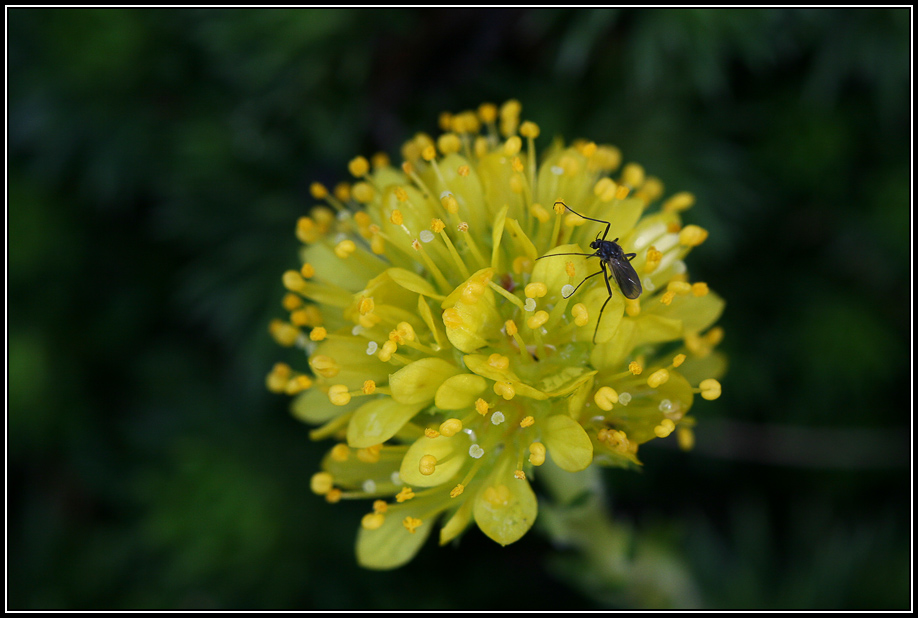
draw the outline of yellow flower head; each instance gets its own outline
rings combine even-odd
[[[296,224],[302,266],[283,275],[290,321],[277,320],[270,329],[279,343],[306,351],[311,379],[282,364],[267,377],[269,390],[294,394],[293,412],[300,419],[320,426],[310,436],[338,440],[321,465],[341,497],[377,501],[362,522],[357,543],[358,561],[368,568],[391,569],[409,561],[435,528],[443,545],[473,524],[502,546],[515,542],[529,530],[537,516],[537,499],[530,485],[548,456],[560,469],[575,472],[592,465],[637,466],[639,444],[670,435],[687,417],[696,397],[717,398],[724,361],[714,349],[722,331],[712,329],[724,303],[706,284],[690,284],[684,257],[708,235],[701,227],[682,225],[681,215],[695,200],[685,192],[663,200],[663,183],[632,162],[622,167],[619,149],[584,141],[566,147],[557,141],[537,159],[538,125],[521,119],[518,101],[440,117],[446,134],[437,140],[419,133],[402,147],[403,163],[393,168],[386,157],[352,159],[349,172],[360,179],[351,192],[313,190],[313,197],[326,200]],[[606,254],[613,240],[621,254]]]

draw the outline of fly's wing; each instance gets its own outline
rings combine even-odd
[[[613,259],[608,262],[610,268],[618,286],[624,296],[630,299],[635,299],[639,297],[642,292],[642,286],[638,275],[628,259]]]

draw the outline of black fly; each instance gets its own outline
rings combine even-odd
[[[555,205],[560,204],[574,214],[584,219],[607,225],[600,239],[599,234],[590,246],[595,252],[591,254],[581,253],[563,253],[541,256],[536,260],[561,255],[572,255],[599,258],[601,270],[584,278],[566,298],[570,298],[585,281],[599,274],[603,274],[609,296],[603,304],[600,311],[593,337],[594,344],[603,312],[612,295],[612,290],[609,280],[609,275],[606,269],[608,267],[622,293],[626,298],[635,299],[639,297],[642,292],[642,286],[639,277],[630,262],[636,255],[635,253],[625,254],[621,246],[617,244],[618,238],[611,241],[605,240],[612,223],[606,221],[595,219],[581,215],[559,200]]]

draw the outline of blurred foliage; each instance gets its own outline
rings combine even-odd
[[[732,361],[721,399],[700,409],[695,452],[647,446],[642,473],[610,471],[606,477],[613,517],[646,541],[636,561],[644,583],[671,576],[674,555],[686,565],[694,582],[673,581],[683,603],[713,608],[904,609],[909,606],[911,515],[909,454],[910,234],[910,10],[839,10],[278,10],[8,9],[8,603],[10,609],[227,608],[588,609],[661,603],[651,590],[608,596],[572,552],[535,534],[502,549],[473,529],[456,548],[427,547],[410,566],[388,574],[358,570],[352,544],[364,504],[329,505],[308,492],[308,480],[327,445],[309,443],[306,427],[289,416],[286,399],[267,394],[263,378],[274,362],[293,358],[268,338],[267,322],[280,314],[281,272],[295,263],[294,221],[309,208],[308,184],[344,180],[349,157],[384,150],[396,156],[402,140],[419,130],[435,132],[437,114],[517,97],[545,135],[614,143],[673,190],[692,190],[699,199],[687,219],[712,231],[709,241],[692,254],[691,272],[727,298],[725,349]]]

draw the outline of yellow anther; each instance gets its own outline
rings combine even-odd
[[[313,182],[310,186],[310,192],[313,198],[318,199],[325,199],[328,195],[328,191],[326,187],[321,183],[317,182]]]
[[[699,385],[702,397],[707,400],[715,400],[719,398],[721,394],[721,384],[715,379],[707,379],[702,381]]]
[[[284,272],[282,279],[283,284],[288,291],[295,292],[301,292],[306,289],[305,282],[302,275],[297,270],[289,270]]]
[[[589,311],[583,303],[578,303],[573,306],[571,311],[574,321],[577,326],[585,326],[589,320]]]
[[[347,258],[356,251],[356,244],[351,239],[346,239],[339,242],[335,247],[334,251],[337,257],[343,259]]]
[[[562,155],[558,161],[558,166],[562,168],[564,175],[568,177],[573,177],[580,173],[581,167],[580,161],[576,158],[570,155]]]
[[[397,344],[391,340],[387,340],[379,350],[377,356],[380,360],[384,362],[388,362],[391,358],[393,354],[397,351]]]
[[[679,367],[686,359],[686,355],[681,353],[676,355],[673,359],[673,367]]]
[[[313,474],[310,480],[310,488],[312,492],[318,495],[323,495],[328,493],[333,487],[333,478],[331,474],[327,472],[318,472]]]
[[[614,198],[620,200],[624,200],[628,195],[630,191],[629,187],[623,184],[621,184],[616,187]]]
[[[679,243],[682,245],[692,247],[702,244],[708,235],[708,231],[696,225],[687,225],[679,233]]]
[[[520,428],[527,428],[534,425],[535,421],[534,417],[530,415],[523,418],[520,422]]]
[[[565,272],[568,276],[572,278],[576,276],[576,270],[575,266],[573,262],[568,261],[565,265]]]
[[[478,117],[485,123],[493,123],[497,117],[498,110],[496,105],[492,103],[482,103],[478,109]]]
[[[373,235],[370,243],[371,251],[376,255],[382,255],[385,251],[385,241],[383,237],[377,233]]]
[[[585,157],[589,159],[593,157],[597,151],[597,145],[593,142],[588,142],[581,147],[581,152]]]
[[[394,209],[390,215],[390,222],[395,225],[403,225],[403,216],[400,210]]]
[[[544,297],[548,291],[546,284],[542,282],[534,282],[525,286],[524,292],[526,297],[531,298],[537,298]]]
[[[505,155],[512,157],[518,154],[521,148],[522,144],[521,140],[518,136],[514,135],[507,139],[503,146],[503,151]]]
[[[445,229],[445,224],[442,220],[437,218],[432,219],[430,228],[434,233],[438,234]]]
[[[378,444],[373,446],[364,448],[358,449],[356,455],[358,460],[364,463],[378,463],[380,459],[380,455],[382,448],[382,444]]]
[[[433,161],[436,157],[436,148],[432,145],[428,145],[422,149],[421,153],[421,157],[426,161]]]
[[[629,163],[623,168],[621,176],[621,182],[633,189],[639,187],[643,184],[645,175],[643,167],[635,163]]]
[[[296,235],[299,240],[304,243],[310,243],[314,242],[320,238],[322,233],[315,224],[314,220],[309,217],[305,216],[298,219],[296,229]]]
[[[709,289],[707,284],[703,282],[697,282],[691,286],[691,291],[694,296],[699,297],[707,295],[709,293]]]
[[[401,490],[395,497],[397,502],[401,503],[414,498],[415,496],[414,492],[410,487],[406,486],[401,489]]]
[[[387,512],[389,507],[388,503],[384,500],[379,499],[374,501],[372,506],[374,512],[378,513],[383,514]]]
[[[417,337],[412,325],[407,322],[399,322],[396,327],[396,331],[401,338],[405,341],[415,341]]]
[[[662,208],[664,212],[676,212],[683,211],[691,207],[695,202],[695,196],[689,192],[680,192],[673,195],[664,202]]]
[[[470,227],[468,223],[463,221],[458,224],[457,229],[460,232],[464,233],[469,231]]]
[[[401,168],[404,173],[408,175],[412,174],[415,170],[414,164],[407,160],[402,163]],[[417,157],[409,157],[413,159]]]
[[[457,213],[459,209],[459,205],[457,200],[452,193],[448,193],[441,198],[441,204],[449,213],[453,214]]]
[[[469,304],[476,304],[487,289],[484,285],[475,281],[468,281],[461,294],[463,301]]]
[[[285,347],[291,347],[297,342],[301,334],[300,330],[291,324],[275,319],[269,324],[269,331],[277,343]]]
[[[539,466],[545,462],[546,450],[544,444],[537,442],[532,442],[529,447],[530,454],[529,461],[532,465]]]
[[[316,272],[315,267],[308,263],[304,263],[300,269],[300,273],[303,277],[307,279],[312,278]]]
[[[560,215],[564,213],[566,210],[562,201],[556,201],[553,206],[555,213]]]
[[[664,438],[670,435],[675,428],[675,425],[673,421],[669,419],[664,419],[659,425],[654,428],[654,432],[656,436],[660,438]]]
[[[428,454],[421,457],[419,461],[419,470],[422,475],[429,476],[435,472],[437,462],[437,458],[432,455]]]
[[[460,139],[455,133],[445,133],[438,138],[437,145],[440,151],[444,156],[458,152],[462,146]]]
[[[450,329],[455,329],[459,328],[463,325],[464,321],[458,310],[452,307],[445,310],[442,315],[443,321],[446,327]]]
[[[657,199],[663,194],[664,188],[662,183],[658,178],[651,176],[645,178],[644,182],[640,189],[635,193],[635,197],[643,201],[645,205]]]
[[[340,406],[346,405],[351,401],[351,396],[346,385],[340,384],[329,387],[328,396],[332,404]]]
[[[343,493],[341,489],[337,488],[332,488],[329,492],[325,494],[325,499],[328,503],[333,504],[337,503],[342,499]]]
[[[695,442],[695,438],[693,430],[690,427],[680,426],[677,431],[677,439],[680,449],[684,451],[690,451],[694,446]]]
[[[600,197],[602,196],[610,190],[614,191],[615,187],[615,183],[611,179],[607,177],[602,177],[594,186],[593,191],[595,196]]]
[[[363,394],[369,395],[374,393],[376,389],[376,383],[372,380],[366,380],[363,385],[362,390]]]
[[[320,341],[324,340],[327,336],[327,332],[326,328],[322,327],[316,327],[311,330],[309,336],[310,340],[315,341]]]
[[[375,191],[370,183],[362,182],[357,182],[352,189],[352,193],[355,200],[363,204],[368,204],[372,202],[375,196]]]
[[[421,247],[421,243],[420,242],[416,237],[411,243],[412,248],[416,251],[420,251]]]
[[[442,131],[446,131],[450,130],[453,114],[447,111],[443,111],[445,112],[441,112],[438,118],[438,126]]]
[[[618,395],[615,390],[608,386],[603,386],[597,390],[594,396],[594,401],[599,408],[605,411],[609,411],[613,409],[615,403],[618,403]]]
[[[362,156],[358,156],[351,160],[348,164],[349,171],[354,177],[359,178],[365,176],[369,170],[369,163],[366,158]]]
[[[351,188],[349,183],[345,182],[340,182],[335,186],[334,190],[334,194],[336,198],[343,202],[348,202],[351,198]]]
[[[470,167],[467,165],[462,165],[457,168],[457,172],[459,176],[464,177],[465,177],[469,176],[470,172]]]
[[[403,521],[403,525],[410,533],[415,534],[418,527],[422,525],[422,520],[418,518],[415,518],[407,515]]]
[[[496,382],[493,388],[494,392],[501,397],[506,400],[511,400],[515,395],[515,390],[511,383],[507,382]]]
[[[532,316],[528,318],[526,322],[528,327],[534,330],[540,327],[546,323],[549,318],[549,313],[541,309]]]
[[[436,430],[431,428],[425,428],[424,433],[425,437],[432,439],[437,437],[441,434]]]
[[[462,431],[462,422],[460,419],[452,418],[443,422],[439,427],[439,432],[446,437],[451,437]]]
[[[652,388],[656,388],[668,381],[669,377],[669,372],[665,369],[660,369],[653,372],[647,379],[647,384]]]
[[[519,132],[523,137],[532,138],[536,138],[540,135],[540,130],[539,126],[535,123],[530,121],[524,121],[520,126]]]
[[[282,306],[288,311],[293,311],[303,306],[303,302],[302,298],[295,294],[291,293],[286,293],[282,300]]]
[[[505,329],[508,336],[512,336],[518,333],[518,329],[514,321],[511,319],[505,322]]]
[[[304,309],[297,310],[292,312],[290,317],[290,321],[293,325],[298,326],[306,326],[310,325],[309,313]]]
[[[330,454],[331,458],[335,461],[340,462],[344,462],[348,460],[350,456],[350,449],[347,444],[343,443],[338,443],[331,449]]]
[[[547,223],[550,219],[550,214],[542,205],[538,203],[533,203],[530,208],[530,213],[541,223]]]
[[[525,480],[526,476],[524,471],[520,469],[521,470],[516,470],[514,473],[514,477],[519,480]]]
[[[672,302],[675,296],[675,291],[667,291],[661,296],[660,301],[662,304],[669,306]]]
[[[284,363],[277,363],[266,377],[266,385],[269,391],[276,393],[280,393],[285,392],[292,372],[291,368]]]
[[[514,157],[511,162],[512,169],[518,173],[523,173],[524,169],[523,163],[519,157]]]
[[[685,281],[675,280],[671,280],[667,285],[667,291],[671,291],[679,295],[685,295],[692,291],[692,285]]]
[[[460,483],[450,491],[450,497],[453,498],[457,497],[462,494],[464,490],[464,486]]]
[[[511,497],[511,493],[509,489],[506,485],[500,484],[500,485],[487,487],[482,494],[482,498],[489,503],[492,507],[499,508],[504,508],[509,504]]]
[[[479,119],[474,112],[466,111],[456,115],[453,122],[453,129],[457,132],[474,133],[478,133],[480,129],[480,123]]]
[[[489,366],[500,371],[506,370],[509,366],[509,358],[500,354],[494,353],[489,356],[488,361]]]
[[[650,246],[647,251],[646,256],[646,260],[644,268],[644,273],[652,273],[658,266],[664,254],[653,246]]]
[[[475,405],[476,411],[482,416],[486,415],[489,409],[489,406],[487,402],[481,398],[476,400]]]
[[[636,361],[632,361],[629,363],[628,370],[634,375],[640,375],[643,369],[640,364]]]
[[[373,297],[363,297],[359,303],[358,308],[360,315],[365,315],[373,311],[375,307],[375,303]]]
[[[503,104],[500,109],[500,114],[501,118],[511,118],[519,115],[522,106],[518,100],[510,99]]]
[[[399,202],[406,202],[409,198],[407,191],[403,187],[399,186],[394,189],[394,194],[396,198]]]
[[[375,530],[379,528],[383,525],[385,518],[384,514],[376,513],[368,513],[363,516],[361,520],[361,528],[368,530]]]
[[[371,156],[371,163],[373,168],[376,169],[387,167],[390,165],[390,158],[387,153],[382,152],[378,152]]]
[[[284,387],[284,392],[288,395],[295,395],[310,388],[313,383],[310,377],[305,375],[300,375],[289,381]]]
[[[705,342],[709,345],[713,347],[718,345],[723,339],[724,335],[724,331],[722,327],[716,326],[708,331],[704,337]]]
[[[534,265],[533,260],[526,256],[519,255],[514,258],[512,265],[512,269],[515,274],[531,273]]]
[[[484,157],[489,153],[490,149],[489,143],[487,138],[483,136],[479,136],[475,138],[473,145],[474,152],[476,157],[480,159]]]

